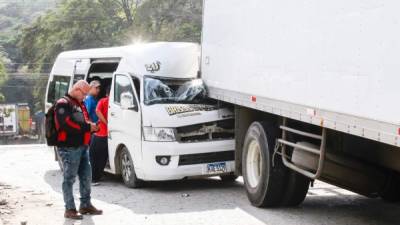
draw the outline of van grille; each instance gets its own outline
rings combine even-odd
[[[219,121],[202,124],[193,125],[182,127],[177,128],[177,141],[184,143],[197,142],[208,141],[219,140],[234,139],[234,119],[225,120]]]
[[[211,163],[217,162],[232,161],[234,160],[234,151],[226,151],[222,152],[217,152],[207,153],[195,154],[181,155],[179,158],[179,166],[190,165],[198,164]]]

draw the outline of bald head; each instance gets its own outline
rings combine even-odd
[[[76,83],[75,83],[69,93],[69,95],[78,100],[82,102],[84,100],[90,89],[90,87],[88,83],[84,80],[80,80]]]

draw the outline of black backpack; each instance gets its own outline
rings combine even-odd
[[[56,128],[55,113],[56,104],[53,104],[53,105],[48,111],[45,116],[45,135],[48,147],[49,146],[57,146],[58,142],[58,132]],[[65,99],[69,102],[69,99],[66,97],[62,97]]]
[[[55,104],[53,104],[53,105],[48,111],[45,116],[45,135],[48,147],[49,146],[56,146],[58,142],[58,133],[56,128],[55,113]]]

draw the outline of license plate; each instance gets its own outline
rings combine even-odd
[[[223,173],[227,171],[226,164],[226,162],[221,162],[217,163],[213,163],[207,164],[207,173],[212,174],[219,173]]]

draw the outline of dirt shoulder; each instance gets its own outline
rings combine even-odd
[[[42,214],[43,211],[53,211],[53,203],[50,197],[44,193],[12,186],[4,183],[0,183],[0,225],[12,225],[19,224],[23,225],[30,224],[36,224],[37,219],[34,223],[30,223],[28,217],[20,215],[29,215],[33,217],[40,217],[47,214]]]
[[[9,222],[12,217],[13,217],[14,213],[15,207],[18,203],[14,200],[12,191],[13,192],[14,191],[10,185],[5,185],[7,184],[0,183],[0,225],[5,225],[10,224]]]

